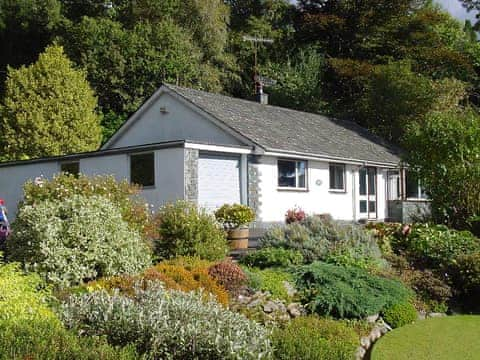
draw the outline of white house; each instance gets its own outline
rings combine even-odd
[[[212,210],[226,203],[243,203],[255,208],[258,225],[284,221],[285,211],[298,206],[310,213],[329,213],[336,219],[350,221],[397,219],[405,218],[413,205],[417,208],[423,203],[423,195],[416,182],[406,182],[400,167],[399,150],[376,137],[354,123],[332,119],[322,116],[165,84],[144,103],[100,150],[94,152],[0,164],[0,198],[4,198],[12,211],[22,197],[22,184],[41,175],[48,178],[61,171],[90,175],[113,174],[118,180],[125,179],[143,185],[143,197],[156,208],[169,200],[186,199]]]

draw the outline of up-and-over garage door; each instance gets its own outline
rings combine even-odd
[[[214,155],[200,154],[198,165],[198,202],[200,206],[205,208],[210,211],[213,211],[224,204],[240,203],[240,159],[238,156],[220,155]]]

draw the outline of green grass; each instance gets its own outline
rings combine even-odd
[[[381,338],[375,345],[372,352],[371,360],[441,360],[445,359],[452,360],[476,360],[480,359],[480,316],[452,316],[441,318],[433,318],[421,321],[418,321],[414,324],[408,325],[395,330]]]

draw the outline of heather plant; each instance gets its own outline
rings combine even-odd
[[[248,279],[248,284],[251,289],[268,292],[272,295],[272,298],[284,300],[288,302],[292,300],[293,294],[288,290],[290,289],[294,290],[294,284],[295,282],[292,273],[284,271],[280,269],[265,269],[261,270],[256,268],[245,268],[244,270]]]
[[[154,242],[154,251],[157,256],[162,259],[167,259],[179,256],[196,256],[202,259],[214,261],[223,259],[228,251],[225,231],[218,224],[213,216],[207,213],[204,209],[198,208],[195,204],[184,201],[178,201],[176,202],[167,204],[160,208],[157,214],[159,224],[158,227],[158,237]]]
[[[87,197],[97,196],[101,196],[108,199],[119,208],[123,219],[134,229],[147,236],[150,230],[151,214],[145,203],[138,196],[141,189],[139,186],[130,184],[127,180],[118,182],[113,176],[98,176],[88,177],[81,174],[77,176],[66,173],[62,173],[54,176],[51,180],[43,178],[37,179],[34,181],[29,181],[24,184],[24,196],[23,205],[32,205],[46,200],[55,201],[60,201],[75,195],[79,195]]]
[[[275,349],[274,358],[281,360],[299,359],[306,360],[348,360],[354,358],[355,351],[358,346],[358,337],[354,330],[339,321],[324,319],[313,316],[295,318],[284,327],[275,329],[272,335],[272,341]]]
[[[162,283],[165,288],[186,292],[202,290],[204,297],[209,298],[212,294],[218,302],[223,305],[228,305],[228,293],[215,279],[208,274],[208,268],[203,266],[197,267],[184,266],[163,262],[153,267],[148,268],[144,273],[133,276],[126,275],[104,278],[85,284],[85,288],[89,291],[104,289],[111,293],[117,289],[122,293],[130,296],[134,294],[135,286],[139,284],[146,288],[157,283]]]
[[[244,272],[242,268],[238,265],[229,260],[225,260],[211,266],[208,270],[208,274],[215,279],[221,285],[227,289],[231,294],[235,295],[240,289],[247,281],[247,277]]]
[[[303,257],[300,251],[296,250],[287,249],[281,248],[272,248],[263,248],[256,251],[251,252],[240,258],[239,262],[244,265],[251,267],[256,267],[262,269],[273,267],[289,267],[294,265],[298,265],[303,263]]]
[[[296,284],[303,302],[313,312],[323,315],[329,315],[340,318],[361,318],[378,313],[398,303],[407,301],[413,297],[413,293],[398,281],[372,275],[365,270],[355,267],[347,267],[319,262],[315,262],[309,265],[305,265],[297,269],[295,274]]]
[[[150,252],[137,231],[132,230],[123,219],[117,207],[106,198],[98,196],[88,197],[76,195],[57,201],[45,200],[34,204],[22,206],[13,225],[13,233],[7,244],[9,259],[21,262],[27,270],[37,272],[48,282],[60,287],[66,287],[103,276],[111,276],[121,274],[134,274],[146,268],[151,262]]]
[[[136,288],[134,297],[124,296],[118,293],[111,294],[101,291],[71,297],[62,305],[61,316],[66,326],[85,335],[106,336],[110,344],[122,346],[133,344],[138,352],[150,358],[163,359],[270,359],[272,350],[267,330],[260,325],[247,319],[242,315],[229,311],[214,301],[206,301],[200,294],[192,292],[167,291],[160,284],[144,290]]]

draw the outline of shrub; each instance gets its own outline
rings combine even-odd
[[[288,287],[294,288],[294,280],[292,274],[278,269],[266,269],[262,270],[254,268],[246,268],[245,272],[248,278],[248,284],[252,289],[262,291],[269,292],[273,298],[281,299],[287,301],[287,302],[292,300],[292,294],[289,294]]]
[[[397,328],[405,325],[410,324],[417,320],[418,316],[417,312],[414,306],[409,302],[402,302],[394,305],[383,311],[382,315],[384,320],[393,328]]]
[[[123,219],[134,229],[145,235],[149,230],[151,214],[143,201],[137,196],[141,190],[140,187],[131,184],[126,180],[119,182],[112,176],[101,176],[89,177],[82,175],[76,176],[69,174],[63,173],[58,175],[54,176],[52,180],[42,179],[40,183],[33,181],[28,181],[24,186],[24,196],[23,205],[31,205],[48,200],[54,202],[61,201],[74,195],[79,195],[87,197],[100,196],[107,198],[120,209]]]
[[[218,283],[227,289],[230,293],[235,294],[239,291],[242,286],[246,284],[247,278],[244,272],[241,267],[234,263],[228,260],[226,260],[215,264],[208,269],[208,274],[218,281]]]
[[[315,360],[319,359],[326,360],[349,360],[353,358],[359,342],[357,334],[341,322],[309,316],[307,317],[300,317],[293,320],[283,329],[276,329],[273,333],[272,338],[275,351],[274,355],[276,359],[283,360],[297,359],[308,360]]]
[[[248,224],[255,220],[255,214],[253,210],[249,207],[245,205],[237,204],[230,205],[226,204],[221,207],[215,212],[215,216],[218,221],[223,224],[225,228],[237,228],[244,225]]]
[[[32,321],[37,319],[44,320],[55,319],[55,316],[49,308],[47,304],[50,295],[46,288],[42,288],[42,282],[39,276],[35,274],[24,275],[19,269],[18,264],[11,263],[4,265],[0,264],[0,321],[7,320],[23,320]]]
[[[165,359],[261,359],[270,357],[271,348],[266,329],[260,325],[250,321],[243,316],[232,312],[212,301],[205,301],[199,294],[174,291],[167,291],[162,287],[157,285],[145,290],[136,289],[134,298],[115,294],[109,294],[103,291],[71,297],[62,307],[62,317],[67,327],[88,335],[105,335],[111,344],[123,346],[129,344],[135,344],[138,352],[152,358]]]
[[[159,229],[158,227],[159,238],[154,241],[155,254],[163,259],[167,259],[178,256],[197,256],[204,259],[213,261],[223,259],[227,253],[228,249],[225,232],[219,226],[216,222],[214,217],[208,214],[202,209],[198,209],[195,204],[183,201],[177,201],[179,202],[167,204],[160,209],[157,214],[159,221]]]
[[[240,258],[239,262],[247,266],[252,267],[257,267],[262,269],[272,267],[288,267],[294,265],[300,265],[303,261],[303,256],[299,251],[295,250],[279,248],[265,248],[255,251],[251,252],[241,258]]]
[[[341,318],[360,318],[375,314],[396,304],[409,300],[412,295],[411,291],[406,288],[398,281],[375,276],[362,269],[353,267],[343,267],[325,263],[316,262],[312,264],[300,267],[296,273],[296,284],[301,294],[302,300],[311,310],[321,315],[330,315]]]
[[[77,337],[75,334],[64,329],[59,321],[19,320],[0,320],[0,360],[23,360],[27,359],[46,360],[67,360],[71,359],[80,360],[130,360],[139,359],[133,347],[117,348],[108,345],[105,339],[93,337]]]
[[[49,282],[62,287],[74,285],[86,280],[125,273],[132,274],[142,270],[151,263],[150,252],[138,233],[129,227],[114,204],[105,198],[97,196],[87,197],[75,195],[56,202],[48,200],[31,205],[25,205],[21,208],[13,225],[14,232],[8,242],[9,254],[10,259],[22,262],[28,270],[36,271]]]
[[[86,288],[91,291],[104,289],[112,293],[113,290],[118,289],[122,294],[133,295],[135,285],[139,283],[145,288],[150,284],[157,282],[161,282],[166,289],[172,289],[186,292],[202,290],[206,298],[209,298],[210,294],[214,296],[218,302],[224,305],[228,305],[228,294],[224,288],[218,284],[216,280],[209,275],[207,267],[192,267],[190,268],[179,265],[171,265],[167,263],[161,263],[146,270],[143,274],[135,276],[121,276],[105,278],[86,284]]]
[[[406,270],[401,276],[402,280],[412,289],[414,290],[420,300],[424,302],[428,309],[428,310],[436,312],[440,309],[446,310],[445,309],[453,294],[449,285],[435,275],[432,271],[428,270],[418,271],[420,270]]]
[[[459,290],[460,293],[469,294],[473,299],[480,295],[480,252],[472,254],[460,255],[452,266],[451,271],[455,287]]]
[[[270,229],[260,241],[261,248],[271,247],[297,250],[301,252],[306,263],[310,263],[319,260],[328,261],[341,264],[355,265],[360,267],[383,266],[382,254],[373,235],[359,226],[351,225],[342,225],[327,218],[316,216],[310,216],[305,218],[302,222],[296,223]]]
[[[411,226],[410,231],[405,235],[399,234],[395,240],[394,245],[396,252],[404,250],[410,258],[420,265],[424,267],[436,269],[445,269],[452,264],[453,260],[460,255],[465,254],[470,254],[480,250],[480,240],[467,231],[460,231],[449,229],[445,226],[441,225],[416,224]]]
[[[285,216],[285,220],[286,224],[291,224],[297,222],[301,222],[305,220],[306,216],[305,212],[301,209],[299,208],[296,208],[288,210]]]

